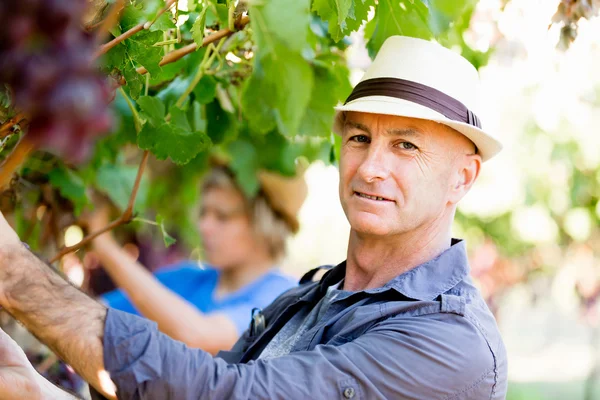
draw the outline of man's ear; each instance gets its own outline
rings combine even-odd
[[[461,157],[461,159],[456,161],[457,165],[456,179],[452,183],[450,190],[449,202],[455,204],[459,202],[468,192],[478,177],[481,167],[482,160],[480,154],[468,154]]]

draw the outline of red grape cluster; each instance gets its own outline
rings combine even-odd
[[[96,45],[94,38],[82,29],[81,22],[86,6],[86,0],[12,0],[0,2],[0,84],[7,83],[12,90],[15,107],[26,115],[30,123],[27,135],[34,143],[74,162],[83,160],[90,150],[96,137],[107,131],[112,126],[112,118],[108,105],[114,93],[93,65],[94,53]]]

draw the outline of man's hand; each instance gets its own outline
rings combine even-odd
[[[42,387],[39,385],[38,374],[28,360],[25,354],[15,341],[3,331],[0,328],[0,399],[15,399],[19,398],[28,399],[43,399]]]
[[[75,400],[76,397],[60,389],[48,381],[37,372],[28,360],[24,352],[12,338],[0,329],[0,400],[19,399],[37,400],[38,399]]]
[[[10,226],[0,211],[0,248],[4,248],[20,244],[19,238],[15,232]]]
[[[10,261],[11,256],[15,255],[20,251],[25,251],[25,249],[16,233],[8,223],[2,213],[0,211],[0,307],[7,307],[6,287],[11,279],[13,275],[12,271],[14,266],[14,263]]]

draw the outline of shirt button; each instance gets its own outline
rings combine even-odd
[[[355,396],[355,392],[354,388],[350,387],[349,387],[344,390],[343,394],[346,399],[351,399]]]

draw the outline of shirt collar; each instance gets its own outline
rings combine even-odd
[[[382,287],[362,291],[371,294],[380,293],[392,289],[409,298],[425,301],[430,301],[454,287],[469,274],[469,268],[465,242],[459,239],[452,239],[451,247],[447,249],[433,259],[422,264],[394,278]],[[324,276],[320,284],[320,290],[326,291],[328,287],[342,280],[345,276],[346,262],[344,261]]]

